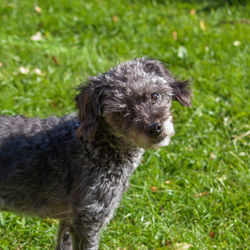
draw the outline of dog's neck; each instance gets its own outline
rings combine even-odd
[[[128,141],[128,138],[122,137],[124,136],[117,135],[113,132],[114,130],[103,120],[99,125],[97,132],[96,132],[94,140],[90,143],[95,149],[99,148],[100,149],[99,154],[99,160],[101,155],[113,155],[114,159],[121,160],[132,161],[132,159],[138,155],[143,155],[141,154],[145,151],[143,149],[139,148],[132,143],[133,142]]]

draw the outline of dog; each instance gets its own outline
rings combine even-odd
[[[189,81],[179,81],[175,79],[162,63],[156,60],[144,58],[138,58],[117,65],[107,72],[91,78],[88,82],[80,86],[75,99],[79,114],[72,114],[61,117],[52,116],[45,119],[35,118],[26,118],[20,115],[12,116],[0,116],[0,209],[44,218],[48,217],[58,219],[59,223],[58,236],[56,249],[89,249],[98,249],[100,231],[111,219],[128,185],[129,178],[140,163],[144,150],[151,148],[155,149],[168,145],[174,132],[170,108],[172,100],[176,100],[184,106],[191,106],[191,93]]]

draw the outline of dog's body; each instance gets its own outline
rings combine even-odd
[[[8,117],[4,116],[0,117],[0,209],[24,213],[41,217],[52,217],[60,220],[57,249],[82,249],[98,249],[99,231],[111,218],[115,209],[118,205],[124,191],[128,185],[129,178],[138,165],[144,151],[142,148],[155,148],[168,145],[170,138],[174,132],[170,110],[172,99],[178,100],[182,105],[190,105],[190,94],[187,88],[187,82],[177,82],[163,66],[159,61],[140,59],[136,59],[117,66],[106,73],[91,79],[89,83],[79,89],[80,93],[76,98],[77,106],[79,110],[78,116],[73,114],[59,118],[55,117],[50,117],[46,119],[32,118],[25,118],[21,116]]]
[[[93,243],[96,244],[96,234],[99,230],[111,217],[115,208],[118,204],[131,174],[137,166],[142,155],[142,150],[125,150],[121,152],[118,147],[111,151],[108,142],[100,138],[97,144],[81,143],[76,136],[76,131],[79,126],[78,118],[73,114],[62,118],[52,117],[45,119],[27,119],[21,116],[9,117],[0,117],[0,124],[1,137],[0,166],[0,206],[3,210],[7,210],[45,217],[58,218],[69,228],[74,223],[72,231],[86,223],[86,228],[82,227],[84,234],[88,232],[89,244],[85,238],[87,234],[82,236],[83,245],[78,249],[83,249]]]

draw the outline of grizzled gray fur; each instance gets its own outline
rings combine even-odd
[[[0,116],[0,209],[37,216],[43,218],[48,217],[55,218],[60,220],[58,235],[57,249],[98,249],[99,236],[101,228],[112,218],[114,211],[118,205],[128,184],[129,178],[140,162],[144,149],[155,148],[168,145],[171,137],[174,133],[170,109],[172,100],[176,100],[184,106],[190,106],[190,91],[187,81],[176,81],[159,61],[142,58],[122,63],[104,73],[92,78],[85,84],[79,87],[79,94],[75,97],[79,115],[71,114],[60,118],[52,116],[45,119],[35,118],[26,118],[19,115],[11,117],[5,116]]]

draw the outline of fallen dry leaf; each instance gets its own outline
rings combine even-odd
[[[34,8],[36,12],[40,14],[42,11],[42,10],[39,6],[35,6],[35,8]]]
[[[58,65],[59,64],[57,58],[54,56],[52,56],[52,59],[55,65]]]
[[[57,109],[57,103],[53,101],[51,101],[51,106],[55,109]]]
[[[191,246],[192,248],[192,245],[187,243],[176,243],[173,245],[174,249],[178,250],[182,250],[189,249]]]
[[[221,182],[222,182],[227,179],[227,176],[225,175],[223,175],[220,177],[216,179],[219,180]]]
[[[216,155],[213,153],[210,154],[210,159],[216,159]]]
[[[118,21],[118,17],[116,16],[112,16],[112,18],[113,22],[117,22]]]
[[[172,184],[172,181],[171,180],[167,180],[166,179],[165,184]]]
[[[31,35],[31,40],[35,41],[39,41],[42,40],[42,36],[41,32],[37,32],[37,33],[32,36]]]
[[[34,73],[41,76],[44,75],[45,75],[39,68],[35,68],[37,69],[34,69]]]
[[[209,235],[210,235],[211,238],[214,238],[215,236],[215,234],[212,230]]]
[[[176,40],[178,39],[178,34],[175,30],[173,33],[173,39]]]
[[[210,195],[210,192],[206,191],[203,192],[199,193],[198,193],[193,196],[198,197],[206,196]]]
[[[169,246],[173,243],[170,241],[166,241],[166,245]]]
[[[239,46],[241,44],[240,41],[234,41],[233,44],[235,46]]]
[[[196,10],[195,9],[191,9],[190,13],[191,15],[195,15],[196,14]]]
[[[233,136],[236,138],[232,141],[237,142],[239,140],[243,139],[244,137],[248,137],[250,134],[250,130],[247,131],[247,132],[239,136]]]
[[[18,67],[20,68],[18,69],[20,73],[25,74],[29,74],[30,72],[29,68],[22,67]]]
[[[200,28],[203,30],[207,29],[206,28],[205,23],[202,19],[202,21],[200,21]]]
[[[158,188],[157,187],[151,186],[152,193],[153,192],[159,191],[158,190]]]
[[[179,58],[183,58],[187,57],[188,53],[186,48],[184,46],[180,46],[177,51],[177,55]]]

